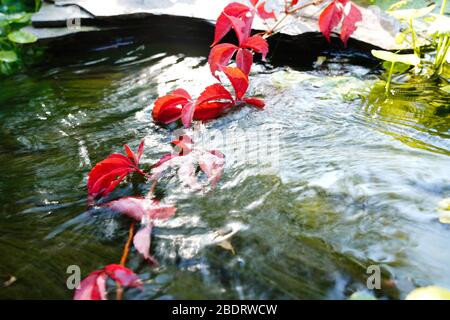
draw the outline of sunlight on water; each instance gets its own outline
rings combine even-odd
[[[448,230],[437,221],[437,202],[449,194],[449,98],[431,87],[419,96],[402,95],[410,99],[380,99],[377,74],[370,68],[351,64],[341,55],[329,55],[324,63],[307,72],[287,68],[272,69],[257,65],[251,75],[250,94],[265,98],[266,108],[262,111],[245,106],[219,119],[194,128],[197,134],[213,134],[215,138],[205,142],[225,153],[227,160],[225,173],[216,190],[189,192],[175,180],[169,181],[163,192],[166,198],[177,203],[178,213],[173,219],[157,225],[151,247],[162,267],[151,269],[135,253],[131,254],[130,265],[145,281],[145,291],[129,290],[126,297],[132,299],[177,298],[225,298],[248,299],[275,298],[347,298],[353,291],[365,287],[366,267],[380,263],[385,281],[394,279],[394,285],[379,292],[382,297],[401,298],[415,286],[432,284],[450,287],[450,277],[447,272],[450,256],[446,246],[450,241]],[[4,81],[0,97],[1,142],[0,195],[2,205],[0,255],[9,257],[0,265],[0,276],[14,275],[19,279],[15,285],[0,291],[0,296],[11,298],[70,298],[72,293],[64,287],[67,265],[78,264],[84,275],[108,263],[118,261],[128,230],[127,219],[101,210],[86,211],[86,176],[92,166],[127,143],[134,149],[142,137],[147,141],[143,164],[148,166],[170,151],[171,128],[156,126],[151,119],[151,104],[159,96],[181,86],[196,96],[205,86],[214,82],[205,63],[207,59],[174,48],[161,52],[169,44],[134,45],[62,59],[44,71],[39,69]],[[131,190],[126,187],[117,191],[117,196],[130,194]]]

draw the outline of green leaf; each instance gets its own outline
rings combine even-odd
[[[17,61],[18,58],[15,52],[13,51],[0,51],[0,61],[10,63]]]
[[[427,286],[429,287],[419,288],[414,290],[407,295],[406,300],[450,300],[450,291],[446,289],[435,286]]]
[[[403,63],[397,63],[394,65],[393,72],[394,73],[405,73],[410,67],[411,66]],[[388,61],[384,61],[383,64],[383,68],[388,71],[391,69],[392,63]]]
[[[442,15],[434,14],[432,16],[435,18],[430,27],[427,31],[429,35],[450,35],[450,18],[446,16]]]
[[[400,9],[402,7],[403,7],[408,4],[409,0],[402,0],[400,1],[399,1],[393,4],[389,7],[387,11],[392,11]]]
[[[404,20],[408,21],[412,19],[416,19],[425,16],[429,14],[434,10],[436,6],[434,4],[432,5],[424,8],[416,9],[405,9],[393,11],[387,11],[387,13],[400,20]]]
[[[23,12],[19,13],[18,13],[6,15],[6,18],[8,22],[13,23],[18,23],[25,24],[29,22],[31,20],[32,14]]]
[[[37,41],[37,37],[34,35],[30,33],[22,31],[15,31],[8,34],[8,39],[13,42],[23,44],[32,43]]]
[[[420,62],[420,58],[414,54],[396,54],[388,51],[378,50],[372,50],[371,52],[373,56],[374,56],[382,60],[392,62],[400,62],[405,64],[417,66]]]

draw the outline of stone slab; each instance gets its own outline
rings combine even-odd
[[[54,26],[63,27],[66,22],[78,20],[83,23],[93,26],[97,23],[113,22],[118,19],[128,19],[132,25],[134,19],[150,19],[152,15],[169,15],[198,18],[208,20],[213,23],[225,6],[232,1],[226,0],[54,0],[53,3],[47,3],[33,18],[33,27],[50,27]],[[399,30],[399,26],[394,19],[379,11],[361,8],[363,15],[363,22],[354,34],[353,38],[383,49],[391,50],[406,49],[395,43],[395,35]],[[298,35],[308,32],[318,32],[318,18],[323,6],[313,6],[301,11],[301,15],[288,17],[281,32],[290,36]],[[260,19],[256,19],[254,26],[255,30],[264,30],[265,26]],[[244,0],[234,0],[238,2],[249,3]]]

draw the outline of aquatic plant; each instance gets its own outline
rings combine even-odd
[[[176,173],[179,181],[191,189],[195,190],[207,185],[215,187],[222,175],[225,163],[225,157],[219,150],[204,150],[195,146],[194,142],[190,136],[184,135],[172,142],[177,151],[164,156],[146,171],[138,166],[144,150],[144,141],[141,142],[136,153],[124,145],[126,155],[115,153],[95,165],[88,175],[88,185],[89,205],[121,213],[132,219],[127,240],[119,265],[110,265],[101,270],[95,271],[82,281],[74,296],[75,299],[85,299],[98,300],[107,298],[106,283],[107,276],[117,282],[117,300],[122,298],[123,287],[139,287],[141,284],[134,273],[125,267],[132,241],[136,250],[150,265],[157,265],[157,260],[151,256],[150,248],[152,227],[155,220],[167,220],[176,213],[175,205],[162,203],[155,195],[154,190],[159,181]],[[266,38],[278,31],[284,19],[306,7],[321,4],[326,1],[321,0],[300,4],[298,0],[285,1],[279,14],[267,10],[265,1],[251,0],[249,6],[239,3],[231,3],[225,7],[217,19],[214,38],[208,61],[212,75],[219,82],[208,86],[195,100],[185,89],[177,89],[155,100],[153,104],[152,116],[155,122],[167,124],[180,120],[185,127],[189,128],[194,120],[204,121],[216,118],[237,107],[246,104],[262,109],[265,105],[262,99],[246,96],[249,86],[249,75],[255,53],[261,54],[263,59],[268,55],[269,47]],[[358,8],[347,0],[331,0],[325,8],[319,18],[319,28],[329,42],[331,32],[341,24],[340,38],[345,44],[350,36],[356,29],[356,23],[361,20],[361,14]],[[147,185],[146,194],[109,201],[114,191],[124,180],[133,183],[135,175]],[[268,28],[263,34],[251,35],[253,19],[257,16],[264,20]],[[228,32],[233,29],[238,39],[238,45],[227,43],[218,44]],[[135,233],[135,222],[141,223],[141,228]],[[230,66],[231,60],[235,54],[236,66]],[[200,175],[207,178],[205,184],[200,181]],[[234,95],[227,89],[226,84],[233,88]]]
[[[389,69],[388,77],[386,83],[385,89],[387,94],[389,92],[391,80],[394,69],[396,63],[404,63],[402,64],[417,66],[420,62],[420,58],[415,54],[398,54],[387,51],[379,50],[372,50],[371,52],[373,56],[390,63],[391,65]]]
[[[372,51],[376,57],[382,60],[390,62],[386,67],[388,71],[386,86],[386,93],[389,93],[390,86],[395,63],[404,67],[397,71],[402,74],[408,72],[410,68],[404,66],[409,65],[414,66],[413,73],[422,77],[433,79],[437,79],[444,74],[444,65],[450,63],[450,28],[450,18],[445,17],[447,1],[443,0],[441,6],[439,14],[432,14],[436,7],[432,5],[422,8],[416,9],[401,9],[406,3],[404,0],[393,4],[387,12],[401,22],[405,22],[408,25],[396,37],[396,42],[400,45],[405,43],[414,51],[414,55],[409,55],[390,53],[390,58],[386,58],[388,54],[385,53],[380,56],[380,51]],[[422,26],[420,29],[416,26],[415,21],[420,19]],[[408,61],[391,61],[403,57]],[[412,59],[414,63],[411,63]]]
[[[32,13],[38,11],[41,5],[41,0],[20,1],[2,1],[0,5],[0,74],[5,75],[9,75],[21,69],[43,52],[40,48],[31,48],[25,46],[36,41],[38,37],[21,29],[30,24]]]

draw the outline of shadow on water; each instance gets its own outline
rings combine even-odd
[[[165,196],[178,204],[177,217],[156,226],[152,248],[162,267],[152,270],[132,251],[129,264],[145,281],[144,291],[129,290],[125,296],[130,299],[212,298],[253,299],[268,298],[343,299],[366,285],[366,270],[369,265],[380,265],[383,271],[382,289],[375,294],[384,298],[401,298],[416,285],[436,284],[450,287],[448,244],[450,240],[449,230],[437,222],[436,202],[449,194],[448,96],[431,87],[410,99],[380,99],[376,63],[354,43],[353,49],[345,52],[332,48],[314,35],[308,35],[319,44],[316,50],[306,51],[304,42],[291,52],[287,50],[289,39],[276,39],[278,48],[269,62],[257,64],[251,75],[251,93],[265,98],[267,107],[263,112],[246,107],[204,125],[200,130],[221,132],[231,141],[243,141],[242,133],[267,131],[276,126],[278,134],[277,144],[268,146],[268,154],[276,155],[276,166],[268,171],[266,165],[275,159],[259,152],[258,144],[247,144],[245,160],[225,141],[216,146],[230,159],[218,188],[205,194],[185,191],[175,182],[168,183]],[[203,23],[192,26],[185,41],[174,40],[171,32],[153,34],[151,39],[140,29],[75,36],[54,44],[52,60],[28,72],[2,81],[0,96],[0,177],[0,277],[6,281],[12,274],[18,280],[7,288],[0,288],[0,298],[71,298],[73,293],[65,287],[67,265],[80,265],[84,277],[91,271],[119,260],[128,230],[128,220],[102,211],[86,211],[86,175],[94,164],[127,143],[134,148],[143,137],[147,140],[143,164],[147,166],[169,151],[170,129],[155,126],[151,119],[151,104],[158,96],[178,87],[183,87],[195,94],[212,81],[206,61],[212,29]],[[233,225],[238,231],[231,239],[236,255],[210,241],[210,233]],[[123,186],[115,195],[127,195],[132,191]],[[365,98],[368,87],[373,91]],[[75,50],[65,55],[69,47]]]

